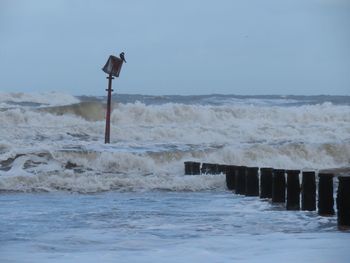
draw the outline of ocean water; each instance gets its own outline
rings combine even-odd
[[[215,262],[291,262],[295,260],[313,262],[348,262],[350,233],[337,230],[336,217],[319,217],[316,212],[288,211],[267,201],[234,195],[226,189],[224,175],[184,175],[183,161],[191,160],[205,162],[291,169],[322,169],[350,167],[350,96],[232,96],[228,95],[172,96],[114,95],[110,145],[104,145],[104,132],[105,98],[86,96],[75,97],[68,94],[54,93],[42,94],[0,93],[0,262],[186,262],[190,261]]]

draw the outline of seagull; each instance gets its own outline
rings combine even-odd
[[[124,54],[125,56],[124,52],[121,52],[119,56],[120,56],[121,60],[125,62],[126,63],[125,57]]]

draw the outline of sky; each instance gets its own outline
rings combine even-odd
[[[119,78],[113,81],[113,87],[116,93],[162,95],[175,94],[181,95],[214,94],[263,95],[275,94],[280,95],[350,95],[350,0],[142,0],[0,0],[0,92],[39,92],[54,91],[80,95],[104,95],[107,84],[106,75],[101,69],[111,54],[117,55],[124,50],[127,62],[123,67]]]

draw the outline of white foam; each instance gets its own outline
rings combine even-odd
[[[225,179],[223,175],[199,175],[195,176],[175,175],[166,174],[160,175],[153,174],[145,175],[133,173],[126,174],[110,174],[112,173],[97,174],[94,172],[88,172],[81,174],[66,170],[58,172],[42,173],[35,175],[20,173],[22,175],[10,176],[2,175],[0,182],[0,190],[9,191],[21,191],[25,192],[32,191],[55,191],[59,190],[86,193],[92,193],[111,190],[127,191],[132,190],[157,190],[180,191],[196,191],[216,189],[224,189],[225,185]]]
[[[315,105],[283,107],[279,106],[236,105],[211,106],[175,104],[147,105],[138,102],[133,104],[116,104],[112,114],[111,145],[104,145],[104,121],[88,121],[76,113],[69,112],[59,115],[20,108],[0,111],[0,162],[24,153],[27,156],[21,164],[15,162],[9,171],[0,170],[0,179],[1,189],[31,188],[40,187],[51,189],[75,189],[79,191],[96,191],[91,189],[109,190],[107,189],[142,187],[149,189],[193,190],[225,186],[211,180],[206,187],[204,180],[200,181],[201,187],[193,181],[183,177],[183,162],[187,160],[254,166],[265,166],[289,169],[320,169],[350,166],[350,106],[333,105],[329,103]],[[77,164],[82,171],[79,175],[64,168],[68,161]],[[34,157],[43,152],[49,153],[49,157],[38,160]],[[120,175],[127,175],[137,183],[123,180]],[[21,170],[32,175],[28,180]],[[183,184],[184,180],[192,185]],[[21,180],[27,183],[21,184]]]

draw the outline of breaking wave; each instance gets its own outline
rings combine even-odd
[[[61,116],[66,115],[74,115],[90,121],[99,121],[104,120],[105,116],[105,112],[106,108],[104,104],[100,102],[94,101],[96,102],[82,102],[69,105],[50,107],[41,108],[40,111],[50,113]]]
[[[270,166],[275,168],[312,169],[324,169],[350,166],[350,106],[327,103],[311,105],[289,106],[238,104],[208,105],[173,103],[149,105],[140,102],[130,103],[114,103],[113,108],[111,145],[103,145],[105,105],[96,99],[95,101],[73,101],[68,105],[55,105],[55,102],[45,106],[30,108],[18,105],[14,108],[8,107],[0,110],[0,191],[54,191],[59,190],[83,192],[94,192],[112,190],[160,189],[175,191],[194,191],[225,188],[225,180],[223,175],[183,176],[183,162],[187,160],[254,166]],[[26,101],[23,94],[18,100]],[[0,101],[9,101],[3,97]]]

